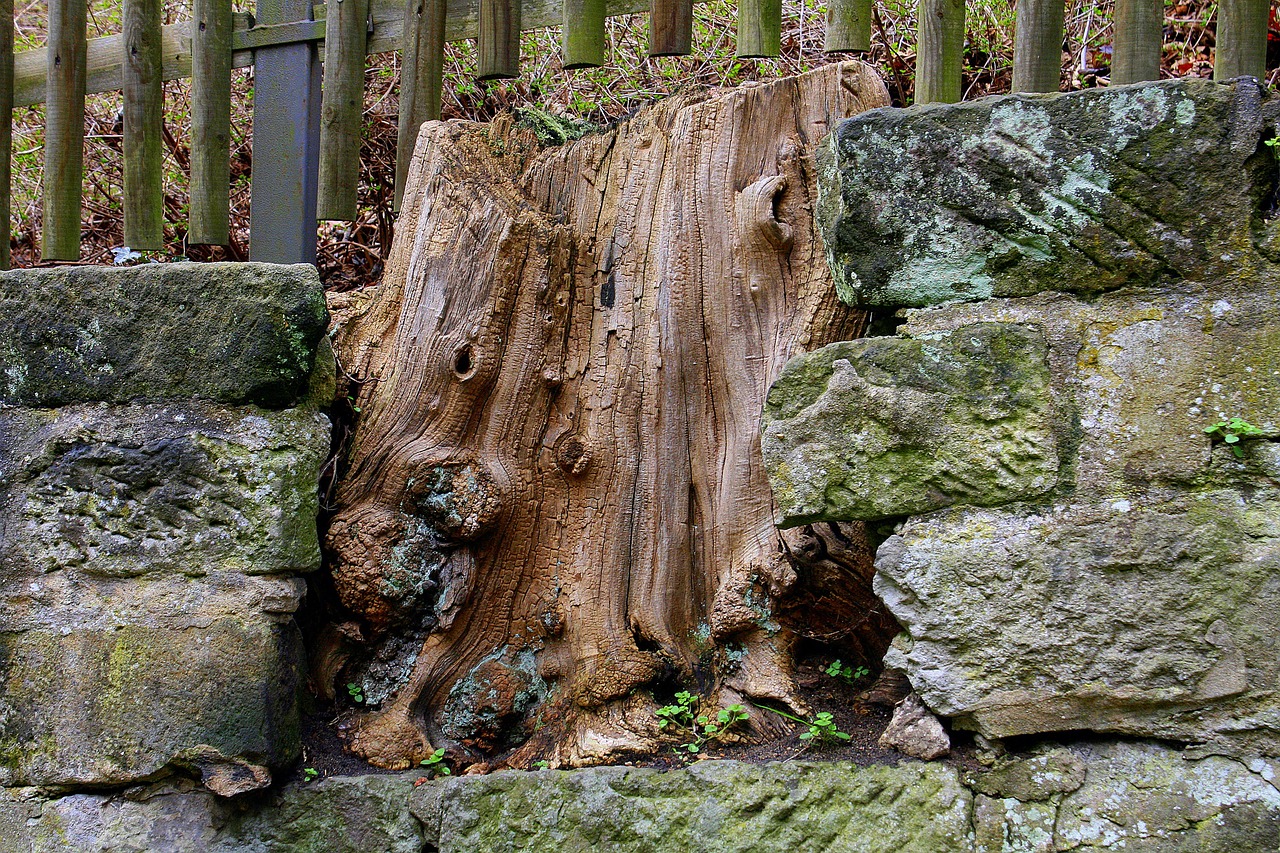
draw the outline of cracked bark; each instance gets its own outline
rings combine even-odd
[[[882,82],[861,63],[843,63],[811,74],[716,97],[682,96],[565,147],[533,153],[511,127],[431,122],[419,138],[387,275],[372,297],[346,298],[335,343],[346,372],[358,378],[359,419],[327,544],[340,601],[363,622],[363,661],[344,670],[379,707],[346,722],[347,748],[385,767],[406,767],[442,744],[486,757],[517,746],[508,763],[587,764],[654,747],[653,689],[691,687],[717,703],[764,697],[804,711],[793,680],[793,648],[805,617],[783,606],[805,587],[779,532],[759,450],[759,413],[769,385],[790,355],[858,334],[866,316],[837,303],[811,213],[817,191],[811,149],[838,119],[889,102]],[[824,613],[820,617],[864,624],[864,612]],[[834,610],[875,606],[852,594]]]

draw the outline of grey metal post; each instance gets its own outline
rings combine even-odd
[[[250,260],[281,263],[315,263],[316,256],[320,110],[320,65],[316,42],[300,41],[255,50],[250,239]],[[257,0],[256,27],[312,20],[312,0]]]

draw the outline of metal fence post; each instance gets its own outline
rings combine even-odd
[[[317,234],[317,196],[320,118],[320,67],[316,42],[304,40],[255,50],[251,204],[250,209],[250,260],[280,263],[315,263]],[[312,20],[312,0],[258,0],[255,25],[268,26]]]

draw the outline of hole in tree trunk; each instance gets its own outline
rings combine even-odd
[[[470,378],[475,372],[475,366],[473,362],[471,348],[469,345],[465,345],[455,353],[453,368],[456,377],[460,380],[465,380]]]

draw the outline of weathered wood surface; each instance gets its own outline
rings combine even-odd
[[[419,139],[387,273],[372,297],[343,297],[336,346],[361,411],[328,538],[337,593],[365,626],[367,666],[346,671],[381,708],[345,724],[350,749],[384,766],[405,767],[437,745],[463,746],[483,756],[524,741],[510,762],[588,763],[654,744],[653,687],[688,687],[726,704],[748,695],[803,708],[792,678],[795,613],[785,602],[813,600],[775,518],[759,447],[759,415],[768,386],[790,355],[858,334],[865,316],[837,302],[812,216],[816,190],[812,148],[839,118],[890,102],[883,84],[867,66],[853,62],[707,100],[678,96],[601,134],[527,156],[500,129],[454,122],[427,124]],[[811,636],[839,633],[812,607],[797,618]]]
[[[135,249],[148,250],[163,250],[164,195],[163,188],[163,91],[160,77],[162,10],[160,0],[125,0],[123,9],[124,61],[123,90],[123,228],[125,245]]]
[[[476,49],[476,77],[481,80],[504,79],[519,77],[520,60],[521,0],[480,0],[478,29]]]
[[[691,52],[692,38],[693,0],[650,0],[649,7],[650,15],[649,52],[651,56],[663,56],[686,55]]]
[[[608,41],[605,23],[607,13],[604,0],[565,0],[561,42],[564,69],[572,69],[601,66],[606,62],[606,49]]]
[[[190,193],[188,241],[193,244],[226,245],[229,241],[229,228],[231,55],[230,51],[233,17],[230,0],[193,0],[194,36],[191,46],[192,58]]]
[[[826,12],[826,29],[824,37],[824,51],[829,52],[856,51],[866,51],[870,49],[872,6],[871,0],[828,0]]]
[[[369,8],[369,0],[345,0],[337,4],[337,13],[327,16],[324,49],[324,80],[321,113],[321,133],[319,163],[318,219],[354,221],[357,215],[361,123],[364,101],[364,76]]]
[[[42,206],[42,260],[78,260],[80,251],[84,132],[86,0],[56,0],[50,6],[49,38],[51,49],[46,56],[47,87],[54,95],[46,111],[44,168]]]
[[[1267,32],[1271,5],[1269,0],[1227,0],[1218,6],[1217,47],[1215,58],[1214,80],[1224,81],[1247,75],[1262,79],[1266,77]]]
[[[1163,41],[1164,9],[1163,0],[1116,0],[1114,15],[1113,59],[1111,80],[1113,84],[1121,85],[1160,79],[1161,47]],[[1219,40],[1219,53],[1223,49]],[[1265,20],[1263,30],[1265,43]]]
[[[11,195],[12,132],[14,32],[13,19],[13,0],[0,0],[0,269],[10,269]]]
[[[915,90],[915,103],[954,103],[962,100],[962,74],[965,28],[965,0],[920,0],[917,17],[919,22]]]
[[[397,156],[393,207],[399,211],[418,130],[425,121],[440,120],[447,7],[447,0],[421,0],[405,4],[404,32],[406,36],[403,50],[398,112]]]
[[[781,33],[781,0],[739,0],[738,10],[737,48],[736,55],[743,58],[774,57],[780,55]]]
[[[1060,85],[1064,20],[1064,0],[1022,0],[1017,5],[1012,93],[1057,92]]]

